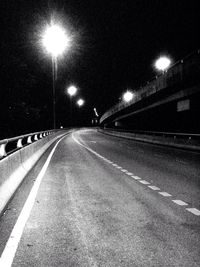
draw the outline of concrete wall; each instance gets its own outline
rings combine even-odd
[[[11,199],[16,190],[27,174],[48,148],[52,143],[62,136],[70,132],[62,131],[57,132],[57,133],[50,135],[31,144],[17,151],[9,156],[5,158],[0,161],[0,214],[2,213],[10,199]]]

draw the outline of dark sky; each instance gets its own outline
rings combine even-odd
[[[145,0],[100,0],[61,0],[57,1],[37,0],[0,0],[0,9],[1,44],[0,49],[1,66],[3,77],[1,81],[1,109],[6,110],[5,116],[1,115],[1,125],[6,125],[6,116],[14,123],[16,119],[17,109],[26,110],[26,120],[20,117],[23,122],[21,127],[24,131],[42,129],[51,126],[51,101],[52,97],[51,62],[49,56],[45,54],[40,45],[40,36],[45,24],[49,22],[52,15],[68,29],[74,37],[73,49],[58,61],[58,80],[56,85],[58,125],[68,126],[69,112],[69,99],[65,94],[66,86],[73,83],[79,87],[79,95],[85,99],[85,105],[80,111],[73,106],[73,116],[77,116],[77,121],[88,122],[94,115],[93,108],[96,107],[100,115],[117,102],[123,91],[128,88],[135,89],[155,75],[155,71],[152,66],[154,61],[159,55],[164,53],[170,56],[175,62],[195,50],[199,49],[199,40],[200,10],[198,6],[198,1],[189,0]],[[38,111],[38,122],[36,115]],[[29,126],[26,122],[30,122]]]

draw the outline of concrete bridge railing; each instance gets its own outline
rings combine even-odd
[[[9,201],[12,197],[19,186],[27,174],[32,168],[40,158],[43,154],[50,146],[54,142],[59,138],[69,133],[71,130],[49,130],[51,131],[46,131],[28,134],[8,139],[1,140],[0,143],[0,214],[4,211]]]
[[[7,139],[0,140],[0,159],[1,159],[7,156],[17,150],[28,145],[37,141],[48,136],[49,135],[53,134],[54,132],[53,130],[49,130],[47,131],[37,132],[19,136]]]

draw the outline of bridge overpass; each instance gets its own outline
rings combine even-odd
[[[156,131],[173,132],[200,133],[200,122],[199,118],[200,110],[200,51],[197,52],[193,53],[175,64],[167,71],[156,77],[150,81],[145,85],[140,87],[135,93],[133,100],[127,103],[122,102],[117,104],[105,113],[100,120],[100,125],[103,127],[114,127],[135,130]]]
[[[198,267],[200,260],[200,205],[199,200],[200,154],[195,151],[181,149],[141,142],[126,138],[102,134],[98,128],[68,129],[35,133],[0,141],[0,267],[17,266],[114,266],[173,266]]]

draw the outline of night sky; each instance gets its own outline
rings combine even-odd
[[[75,99],[72,99],[72,107],[71,114],[74,124],[78,126],[89,125],[94,115],[93,107],[95,107],[101,116],[105,111],[118,102],[121,95],[127,88],[134,90],[156,75],[153,65],[155,59],[161,54],[169,55],[175,62],[196,50],[200,48],[199,41],[200,9],[197,1],[169,0],[134,0],[130,1],[126,0],[63,0],[57,1],[37,0],[0,0],[0,27],[1,31],[0,54],[1,63],[0,104],[0,138],[13,136],[32,131],[38,131],[52,128],[52,83],[51,58],[43,49],[41,43],[41,35],[46,24],[50,22],[52,17],[64,26],[73,37],[73,47],[58,60],[58,79],[56,85],[56,96],[57,126],[70,126],[70,103],[69,98],[66,94],[66,87],[71,84],[75,84],[79,89],[78,95],[85,99],[85,106],[80,109],[75,104]]]

